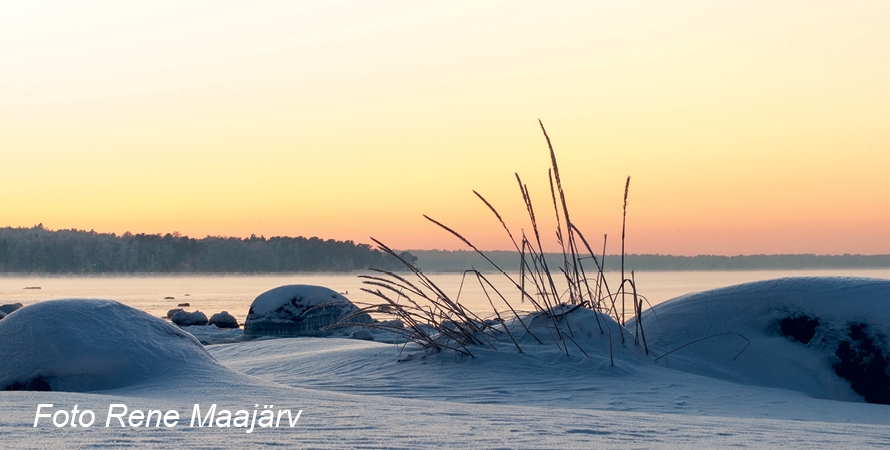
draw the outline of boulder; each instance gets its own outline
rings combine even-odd
[[[23,307],[23,303],[15,303],[13,304],[8,304],[0,305],[0,312],[7,314],[9,314],[14,311]]]
[[[216,325],[219,329],[234,328],[239,328],[239,325],[235,317],[231,315],[226,311],[222,311],[222,312],[214,314],[210,317],[209,322],[210,325]]]
[[[323,330],[324,327],[335,324],[341,320],[358,311],[358,307],[342,295],[326,287],[310,285],[285,285],[270,290],[258,296],[251,305],[244,326],[244,335],[309,336],[324,336],[332,334],[333,330]],[[366,313],[348,320],[353,323],[372,323],[371,318]]]
[[[178,312],[185,311],[181,308],[176,308],[174,309],[168,310],[168,312],[166,314],[166,318],[170,319]]]
[[[205,314],[200,311],[190,312],[184,311],[180,311],[171,316],[171,321],[175,324],[181,326],[191,326],[198,325],[202,326],[208,324],[208,320]]]

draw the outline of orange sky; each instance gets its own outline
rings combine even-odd
[[[541,217],[551,212],[547,182],[548,154],[536,120],[542,119],[555,145],[575,223],[600,246],[603,233],[618,244],[624,177],[632,175],[627,251],[669,254],[890,253],[890,26],[890,6],[885,2],[563,2],[281,2],[98,3],[60,2],[0,5],[0,226],[94,229],[103,232],[180,233],[191,236],[303,235],[368,242],[371,235],[396,248],[462,248],[458,241],[421,218],[424,212],[456,228],[484,249],[510,248],[498,224],[471,192],[474,188],[490,198],[517,231],[526,226],[513,172],[520,172],[532,191]]]

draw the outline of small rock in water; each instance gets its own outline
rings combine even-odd
[[[39,286],[31,286],[23,288],[25,290],[39,290],[42,288]]]
[[[166,300],[172,300],[176,298],[172,296],[171,296],[167,296],[163,298]]]
[[[200,311],[190,312],[180,311],[171,316],[171,321],[175,324],[181,326],[208,325],[208,320],[205,314]]]
[[[8,314],[14,311],[23,307],[23,303],[15,303],[13,304],[5,304],[1,306],[0,307],[0,312],[2,312],[6,314]]]
[[[239,325],[235,317],[231,315],[226,311],[222,311],[222,312],[214,314],[210,317],[209,322],[210,325],[216,325],[219,329],[232,328],[239,328]]]
[[[190,305],[190,304],[186,302],[187,303],[179,303],[178,306],[181,307],[189,307]]]

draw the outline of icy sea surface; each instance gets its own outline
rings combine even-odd
[[[374,297],[362,291],[361,272],[346,273],[310,273],[263,275],[193,276],[165,275],[139,276],[46,276],[0,275],[0,304],[20,302],[26,304],[52,299],[67,298],[92,298],[113,299],[156,316],[164,316],[166,312],[182,303],[190,303],[186,310],[201,310],[208,315],[225,310],[243,323],[251,302],[260,294],[274,287],[289,284],[309,284],[325,286],[343,294],[354,302],[377,302]],[[890,278],[890,269],[874,270],[732,271],[639,272],[635,274],[638,289],[652,305],[685,294],[753,281],[792,276],[842,276]],[[460,273],[433,273],[429,275],[447,294],[455,296],[459,293],[461,302],[482,314],[490,312],[491,308],[475,280],[465,279]],[[512,292],[509,282],[497,274],[487,274],[489,280],[505,292]],[[621,275],[608,271],[607,278],[617,282]],[[518,309],[530,309],[529,305],[516,301],[513,306]]]

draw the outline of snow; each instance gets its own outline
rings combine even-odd
[[[218,372],[221,368],[193,336],[158,318],[111,300],[67,299],[41,302],[24,307],[0,321],[0,386],[1,390],[17,383],[26,384],[42,379],[53,390],[78,392],[114,389],[151,381],[174,375],[186,375],[203,371]]]
[[[287,285],[272,289],[258,296],[251,305],[244,326],[244,335],[266,335],[293,336],[328,335],[334,332],[329,330],[323,330],[324,327],[335,324],[359,309],[344,296],[326,287],[309,285]],[[370,317],[365,314],[355,318],[356,322],[370,322]]]
[[[741,383],[802,391],[814,397],[848,401],[862,401],[862,397],[851,389],[850,382],[836,375],[833,365],[837,360],[836,351],[840,342],[848,338],[850,324],[865,324],[875,336],[890,336],[890,280],[851,278],[809,278],[803,277],[761,281],[683,296],[657,306],[643,314],[642,320],[650,348],[656,356],[666,355],[658,362],[675,369]],[[806,344],[783,335],[780,324],[783,318],[807,317],[818,319],[819,323],[811,340]],[[631,320],[627,325],[632,329],[635,324]]]
[[[890,406],[864,403],[843,380],[831,380],[833,344],[844,338],[849,323],[867,323],[875,336],[886,333],[890,281],[840,278],[775,280],[692,294],[664,303],[642,317],[651,356],[633,340],[633,322],[622,332],[615,322],[586,310],[565,310],[557,326],[570,330],[571,341],[551,337],[552,321],[526,316],[527,330],[515,321],[503,325],[513,333],[519,348],[506,338],[470,349],[474,358],[451,351],[429,354],[414,344],[389,344],[377,333],[374,341],[312,337],[242,340],[207,347],[207,352],[176,327],[109,301],[39,312],[34,304],[0,321],[4,370],[35,374],[22,368],[66,366],[61,361],[108,352],[132,366],[147,358],[159,369],[100,392],[0,392],[0,431],[6,448],[52,448],[125,446],[157,448],[206,448],[258,446],[333,448],[440,448],[444,447],[555,448],[708,448],[738,446],[765,448],[874,448],[890,444]],[[56,428],[48,421],[32,428],[38,403],[53,403],[56,408],[92,408],[102,418],[110,403],[123,403],[138,409],[175,409],[187,417],[194,403],[230,409],[285,408],[304,410],[296,427],[268,428],[249,434],[240,429],[218,428]],[[776,321],[799,313],[821,319],[814,337],[807,346],[782,334]],[[738,333],[751,342],[742,352],[736,339],[721,341],[720,333]],[[679,349],[659,360],[654,359],[691,339],[720,335]],[[74,354],[44,358],[41,353],[54,345]],[[5,359],[13,347],[31,345],[11,364]],[[111,372],[113,366],[100,361],[95,372]],[[35,334],[23,329],[28,310]],[[89,337],[89,352],[75,340]],[[7,321],[20,327],[7,332]]]

